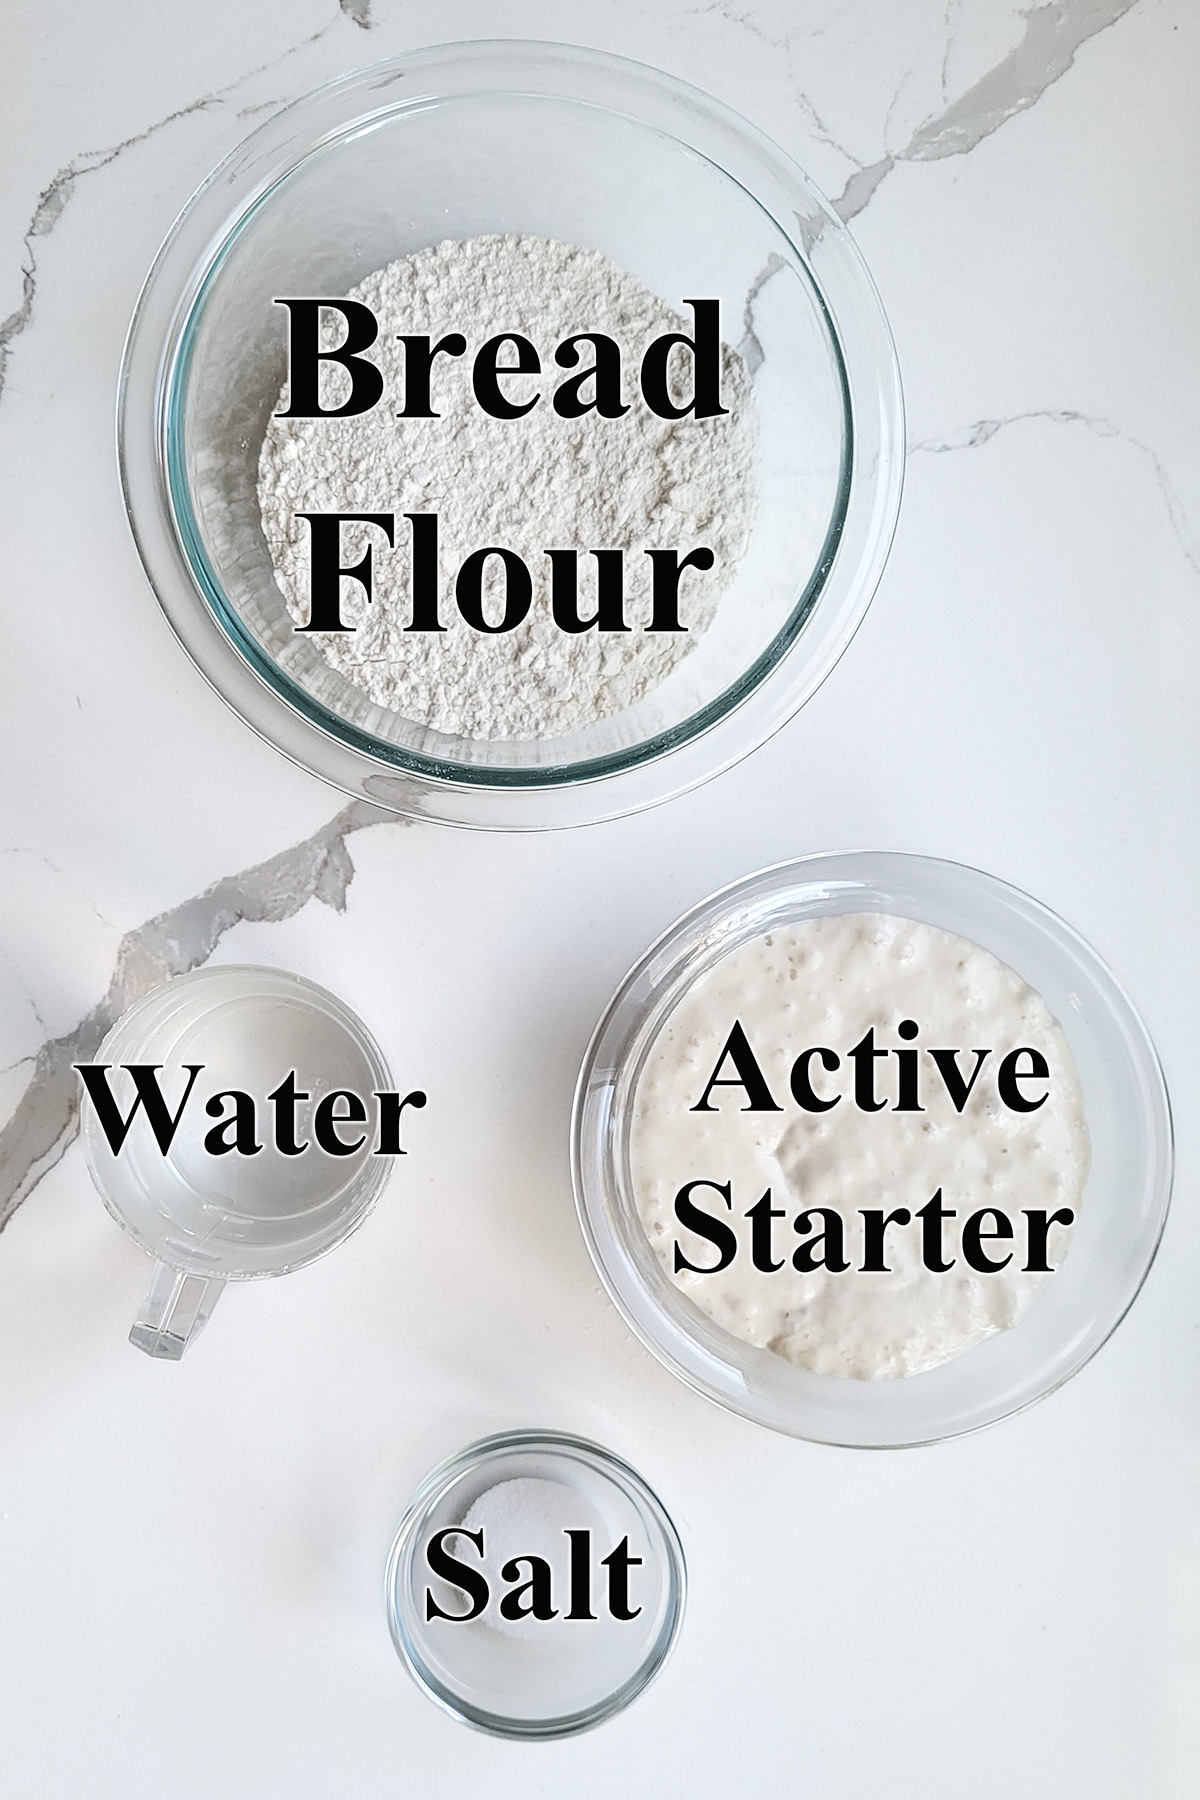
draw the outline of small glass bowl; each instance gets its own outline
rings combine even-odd
[[[373,1151],[381,1096],[392,1084],[383,1053],[357,1016],[325,988],[289,972],[250,965],[207,965],[165,982],[137,1000],[113,1025],[97,1052],[96,1065],[108,1070],[109,1100],[128,1129],[115,1146],[90,1094],[82,1105],[82,1133],[88,1171],[110,1215],[157,1264],[129,1337],[136,1347],[157,1358],[178,1361],[208,1319],[227,1282],[286,1274],[325,1254],[351,1234],[373,1206],[390,1172],[391,1157]],[[250,1096],[255,1108],[256,1147],[244,1155],[210,1151],[209,1133],[233,1090]],[[356,1095],[361,1103],[361,1143],[333,1152],[319,1143],[313,1114],[329,1094]],[[165,1149],[130,1070],[140,1064],[157,1072],[161,1103],[175,1124]],[[291,1145],[264,1127],[273,1102],[272,1086],[292,1076]],[[204,1106],[191,1085],[205,1075],[218,1089]]]
[[[89,1102],[83,1106],[82,1132],[89,1173],[108,1211],[141,1248],[177,1270],[204,1277],[244,1280],[290,1273],[341,1243],[369,1213],[392,1171],[391,1159],[371,1151],[377,1124],[377,1094],[392,1087],[387,1061],[363,1022],[329,990],[291,972],[252,965],[215,963],[183,974],[149,991],[120,1017],[101,1044],[95,1060],[114,1069],[110,1079],[121,1114],[128,1116],[136,1096],[123,1067],[147,1062],[157,1069],[170,1109],[187,1090],[187,1068],[199,1064],[225,1088],[252,1091],[266,1112],[265,1086],[293,1071],[303,1098],[294,1115],[301,1138],[310,1138],[313,1105],[334,1089],[353,1089],[364,1103],[363,1148],[350,1154],[328,1156],[313,1142],[302,1157],[281,1153],[266,1135],[256,1155],[215,1158],[204,1151],[205,1131],[213,1121],[194,1103],[183,1116],[168,1153],[163,1153],[140,1117],[116,1153]]]
[[[861,852],[810,856],[757,873],[713,895],[674,924],[628,974],[595,1032],[578,1081],[572,1124],[573,1175],[580,1222],[597,1270],[626,1323],[664,1365],[703,1395],[752,1420],[799,1437],[846,1446],[894,1447],[943,1440],[999,1420],[1049,1393],[1085,1364],[1119,1324],[1145,1280],[1165,1225],[1173,1171],[1172,1127],[1164,1079],[1146,1028],[1106,965],[1068,925],[1029,896],[985,873],[951,862],[903,854]],[[1042,996],[1065,1036],[1082,1088],[1092,1160],[1068,1255],[1024,1318],[934,1369],[902,1378],[862,1381],[817,1374],[722,1330],[671,1282],[641,1226],[629,1170],[629,1129],[636,1086],[648,1052],[672,1009],[700,976],[740,945],[776,927],[805,918],[877,911],[927,923],[985,947]]]
[[[480,827],[533,830],[632,812],[703,781],[756,747],[814,693],[855,633],[883,568],[897,516],[903,467],[902,405],[895,355],[878,297],[849,234],[799,169],[746,121],[691,87],[630,61],[551,43],[454,43],[405,56],[335,82],[288,107],[254,133],[214,172],[180,216],[151,270],[129,332],[119,390],[119,453],[128,515],[151,585],[181,642],[219,694],[270,743],[347,792],[403,814]],[[376,704],[329,665],[291,618],[276,582],[256,503],[258,452],[287,370],[278,296],[338,296],[383,264],[445,239],[527,232],[601,251],[678,309],[685,294],[719,297],[725,337],[737,339],[756,386],[761,440],[761,497],[745,555],[711,626],[668,681],[633,707],[570,737],[495,742],[454,737]]]
[[[634,1470],[602,1447],[579,1438],[551,1432],[520,1431],[483,1438],[444,1462],[422,1482],[403,1519],[388,1558],[384,1595],[391,1634],[400,1657],[419,1686],[449,1715],[484,1731],[511,1738],[548,1739],[577,1733],[608,1719],[640,1694],[661,1667],[681,1629],[687,1577],[683,1553],[675,1528],[657,1497]],[[598,1519],[606,1542],[592,1546],[591,1618],[553,1618],[519,1638],[493,1626],[485,1615],[472,1619],[427,1618],[427,1591],[442,1610],[462,1613],[469,1604],[463,1592],[430,1570],[425,1553],[434,1532],[461,1525],[479,1497],[502,1482],[552,1482],[570,1490],[563,1516],[592,1527]],[[619,1621],[605,1614],[598,1559],[628,1537],[629,1553],[642,1561],[629,1569],[628,1610],[641,1609],[633,1620]],[[451,1554],[476,1562],[474,1548],[457,1534],[447,1542]],[[564,1593],[555,1589],[555,1604],[565,1612]]]

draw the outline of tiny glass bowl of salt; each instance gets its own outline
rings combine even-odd
[[[660,1501],[634,1469],[595,1443],[553,1432],[521,1431],[485,1437],[444,1462],[427,1477],[412,1500],[390,1551],[385,1584],[387,1614],[395,1648],[417,1684],[453,1718],[498,1735],[532,1740],[567,1736],[601,1723],[637,1697],[662,1667],[681,1627],[686,1589],[685,1561],[677,1533]]]
[[[1170,1108],[1162,1074],[1146,1028],[1109,969],[1068,924],[1018,889],[969,867],[910,854],[863,852],[811,856],[752,875],[711,897],[673,925],[627,976],[597,1029],[580,1074],[573,1119],[573,1169],[580,1220],[597,1270],[626,1322],[664,1365],[703,1395],[755,1421],[804,1438],[850,1446],[887,1447],[934,1442],[1003,1419],[1053,1390],[1091,1359],[1126,1314],[1150,1269],[1165,1223],[1174,1168]]]
[[[127,511],[152,586],[183,647],[225,700],[270,743],[347,792],[403,814],[485,828],[540,829],[611,817],[660,801],[713,776],[761,743],[814,694],[852,638],[881,575],[897,518],[903,465],[902,403],[894,349],[876,290],[847,231],[798,166],[743,118],[686,84],[625,59],[551,43],[490,42],[425,49],[343,79],[284,109],[236,149],[186,206],[151,271],[131,326],[120,383],[119,448]]]

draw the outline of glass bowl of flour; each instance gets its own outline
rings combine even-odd
[[[859,625],[883,569],[898,512],[903,458],[902,404],[895,355],[879,299],[851,238],[799,168],[748,123],[696,90],[634,62],[554,44],[495,42],[423,50],[341,80],[282,111],[217,169],[183,212],[151,271],[132,325],[121,380],[119,438],[126,504],[147,573],[178,638],[219,693],[269,742],[347,792],[404,814],[479,827],[534,830],[613,816],[668,798],[726,768],[777,729],[823,682]]]
[[[572,1132],[576,1198],[584,1234],[602,1280],[626,1322],[665,1366],[702,1394],[755,1421],[810,1440],[888,1448],[937,1441],[996,1421],[1049,1393],[1089,1360],[1120,1322],[1148,1273],[1166,1220],[1173,1166],[1170,1110],[1161,1071],[1145,1027],[1109,970],[1068,925],[1030,897],[981,871],[925,857],[869,852],[812,856],[756,874],[720,892],[678,921],[630,972],[596,1031],[578,1082]]]

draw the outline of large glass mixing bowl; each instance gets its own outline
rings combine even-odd
[[[291,105],[252,135],[209,177],[179,218],[151,270],[132,324],[121,377],[118,442],[129,518],[150,580],[179,639],[216,689],[268,742],[347,792],[408,815],[488,828],[542,828],[613,816],[664,799],[713,775],[762,742],[810,697],[851,639],[881,574],[897,516],[903,459],[902,405],[895,355],[879,300],[850,235],[785,153],[727,108],[664,74],[612,56],[553,44],[492,42],[425,49],[340,80]],[[573,735],[517,741],[460,738],[377,704],[328,663],[290,615],[275,578],[256,499],[258,453],[286,373],[285,316],[277,296],[338,296],[388,262],[447,239],[510,232],[552,237],[602,252],[678,311],[685,295],[718,297],[723,328],[752,373],[760,425],[760,498],[744,557],[710,627],[669,679],[634,705]]]

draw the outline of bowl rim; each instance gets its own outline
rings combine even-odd
[[[445,1714],[486,1734],[529,1741],[561,1738],[592,1729],[628,1706],[657,1676],[678,1639],[686,1609],[687,1575],[685,1552],[672,1518],[658,1496],[637,1470],[610,1449],[582,1436],[549,1429],[521,1429],[490,1434],[473,1441],[438,1464],[421,1482],[406,1508],[390,1548],[384,1572],[384,1605],[393,1646],[414,1682]],[[477,1708],[430,1671],[408,1629],[406,1572],[418,1532],[431,1509],[460,1476],[516,1452],[537,1452],[584,1464],[621,1490],[660,1533],[666,1567],[667,1605],[660,1629],[638,1667],[604,1698],[571,1714],[522,1719]]]
[[[800,167],[755,126],[718,100],[673,75],[610,53],[540,40],[494,39],[430,46],[351,72],[292,101],[228,153],[183,208],[154,260],[133,314],[122,360],[117,409],[118,462],[127,516],[149,582],[178,640],[212,687],[267,742],[343,791],[399,813],[485,828],[538,829],[614,817],[666,799],[718,774],[762,743],[811,697],[843,654],[868,609],[894,536],[903,479],[903,403],[894,346],[877,291],[848,230]],[[651,124],[739,184],[789,247],[826,321],[843,392],[842,486],[818,564],[777,636],[724,693],[666,732],[604,757],[521,768],[472,765],[402,748],[342,718],[303,690],[241,624],[206,559],[180,476],[180,394],[202,305],[224,257],[248,220],[299,162],[371,121],[426,109],[432,100],[498,93],[575,101]],[[734,164],[740,154],[751,165],[763,189],[787,194],[788,220],[717,154]],[[381,97],[390,85],[401,92],[386,105]],[[791,655],[804,642],[812,655]]]
[[[844,1448],[897,1449],[946,1441],[996,1424],[1045,1398],[1090,1362],[1128,1314],[1152,1268],[1168,1219],[1174,1172],[1174,1133],[1170,1099],[1160,1060],[1145,1023],[1107,963],[1063,918],[1022,889],[968,863],[911,853],[862,849],[814,853],[772,864],[727,884],[685,911],[656,938],[619,983],[589,1040],[575,1088],[571,1117],[570,1152],[574,1196],[581,1232],[603,1286],[628,1327],[663,1366],[704,1398],[754,1422],[799,1438]],[[784,1419],[728,1361],[719,1371],[728,1378],[718,1386],[707,1366],[727,1344],[732,1356],[768,1357],[775,1368],[795,1368],[797,1379],[832,1394],[855,1387],[903,1394],[907,1384],[955,1367],[980,1344],[925,1374],[876,1383],[843,1382],[842,1378],[816,1375],[728,1334],[694,1307],[707,1347],[672,1318],[617,1245],[611,1216],[618,1210],[611,1173],[610,1134],[598,1145],[591,1136],[621,1073],[621,1056],[637,1038],[645,1042],[654,993],[678,970],[683,949],[703,927],[716,937],[742,901],[779,895],[808,881],[811,887],[885,882],[888,872],[917,879],[963,881],[985,898],[1039,929],[1057,953],[1069,950],[1101,1001],[1111,1006],[1140,1085],[1136,1098],[1148,1141],[1145,1178],[1149,1225],[1127,1288],[1097,1334],[1079,1341],[1061,1369],[1045,1382],[1028,1381],[1028,1391],[976,1409],[976,1417],[935,1430],[865,1434],[791,1413]],[[978,943],[969,930],[945,921],[941,927]],[[885,906],[867,904],[841,911],[888,911]],[[676,1291],[663,1271],[660,1285]],[[1003,962],[1004,952],[981,943]],[[739,942],[771,927],[762,924]]]

